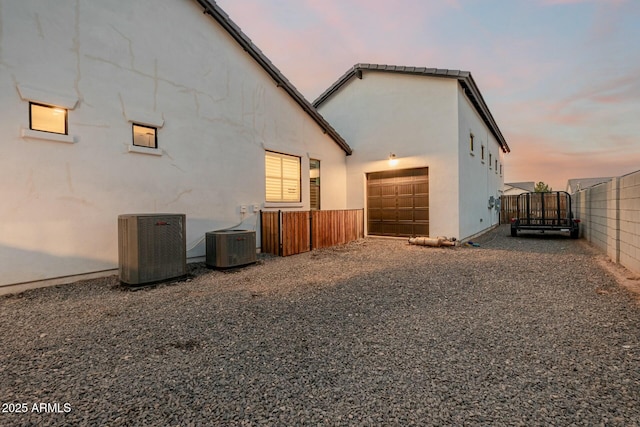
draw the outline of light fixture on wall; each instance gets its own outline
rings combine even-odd
[[[398,160],[395,153],[390,153],[388,159],[389,161],[389,165],[392,166],[392,167],[397,165],[398,164]]]

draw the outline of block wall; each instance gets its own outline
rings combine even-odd
[[[582,235],[595,246],[607,254],[611,260],[622,265],[636,274],[640,274],[640,170],[627,175],[613,179],[609,182],[585,189],[576,193],[573,198],[575,216],[581,220]]]
[[[619,222],[620,226],[619,253],[619,262],[630,270],[640,274],[640,171],[620,178],[619,205],[620,206],[619,213],[620,217]]]

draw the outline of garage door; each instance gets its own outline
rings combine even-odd
[[[367,196],[368,234],[386,236],[407,237],[419,235],[424,236],[429,236],[429,199],[428,168],[419,168],[371,173],[367,175]]]

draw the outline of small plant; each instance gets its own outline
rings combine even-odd
[[[534,192],[538,193],[542,193],[551,192],[552,190],[548,185],[541,181],[537,182],[534,188]]]

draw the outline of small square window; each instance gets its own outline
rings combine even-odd
[[[133,124],[133,145],[138,146],[152,148],[157,148],[157,128]]]
[[[67,110],[63,108],[43,104],[39,104],[30,102],[30,129],[36,131],[40,131],[53,133],[67,135]]]

